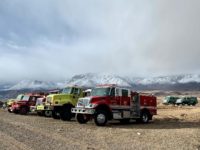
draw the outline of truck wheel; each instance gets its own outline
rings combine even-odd
[[[8,112],[11,113],[12,113],[11,109],[9,108],[8,107]]]
[[[13,111],[14,114],[18,114],[20,112],[16,110],[13,110]]]
[[[21,115],[26,115],[28,113],[28,109],[26,107],[22,107],[19,112]]]
[[[40,116],[44,116],[44,113],[42,112],[37,112],[37,115]]]
[[[60,119],[60,117],[57,111],[52,111],[52,117],[55,119]]]
[[[52,115],[52,111],[49,110],[44,112],[45,117],[51,117]]]
[[[65,106],[64,108],[63,106],[61,113],[60,111],[60,116],[61,120],[66,121],[70,121],[72,117],[71,108],[71,106]]]
[[[121,119],[120,122],[122,124],[128,124],[130,121],[130,119]]]
[[[149,113],[147,111],[143,111],[141,114],[140,121],[143,123],[148,123],[150,118],[149,117]]]
[[[99,110],[98,110],[95,115],[94,118],[95,124],[98,126],[105,126],[107,122],[108,119],[107,114],[105,111]]]
[[[195,106],[196,104],[197,103],[193,103],[192,106]]]
[[[84,124],[88,122],[89,121],[85,115],[81,114],[77,114],[76,118],[77,120],[80,124]]]

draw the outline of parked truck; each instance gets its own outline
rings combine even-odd
[[[78,86],[68,86],[64,88],[60,94],[52,94],[47,96],[44,109],[47,111],[52,112],[52,117],[55,119],[61,119],[65,121],[70,121],[73,116],[72,112],[71,114],[71,109],[76,106],[76,104],[78,100],[78,98],[83,97],[83,88]]]
[[[163,104],[165,105],[169,105],[170,104],[175,105],[178,98],[179,100],[179,97],[175,96],[166,96],[163,100]]]
[[[45,114],[44,108],[44,104],[46,100],[46,97],[41,97],[43,98],[37,98],[36,103],[35,110],[39,116],[44,116]],[[45,116],[47,116],[47,117],[52,115],[50,114]]]
[[[20,100],[16,102],[13,103],[11,109],[11,111],[17,114],[19,113],[20,114],[25,115],[29,112],[33,111],[35,109],[37,98],[43,98],[44,96],[43,94],[31,93],[29,94],[25,94],[22,99],[23,100]]]
[[[38,98],[36,102],[36,111],[39,116],[43,116],[50,117],[52,116],[52,111],[46,110],[45,109],[46,96],[50,95],[51,94],[56,94],[60,93],[60,90],[52,90],[46,93],[44,98]]]
[[[94,119],[95,124],[98,126],[102,126],[106,125],[107,121],[113,119],[118,120],[123,123],[129,122],[132,118],[133,119],[140,122],[147,123],[148,123],[150,119],[151,121],[153,116],[157,114],[157,101],[156,97],[152,95],[142,94],[135,92],[134,92],[127,88],[123,88],[116,85],[100,85],[93,89],[92,88],[91,97],[79,98],[78,102],[75,108],[72,108],[72,113],[76,113],[76,118],[79,123],[87,123],[89,120]]]
[[[195,106],[198,102],[197,97],[182,97],[178,99],[177,98],[176,105],[191,105]]]
[[[20,94],[15,98],[17,99],[9,99],[6,103],[7,108],[8,112],[12,113],[10,112],[12,112],[11,109],[13,103],[23,99],[24,95],[25,94]]]

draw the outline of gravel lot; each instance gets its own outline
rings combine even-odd
[[[74,119],[70,122],[64,122],[60,120],[55,120],[51,118],[40,117],[33,114],[25,116],[11,114],[4,110],[0,110],[0,150],[7,150],[44,150],[53,149],[51,150],[84,149],[92,150],[101,149],[142,149],[172,149],[176,150],[181,149],[190,150],[200,150],[200,106],[192,107],[181,107],[163,106],[158,109],[158,114],[151,123],[145,125],[132,122],[129,124],[123,125],[118,122],[111,122],[105,127],[96,127],[92,121],[84,125],[80,125]]]

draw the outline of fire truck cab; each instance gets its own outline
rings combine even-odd
[[[143,94],[131,91],[131,89],[125,88],[120,87],[116,85],[100,85],[93,89],[92,88],[91,96],[82,98],[79,98],[78,102],[75,108],[72,109],[72,113],[76,113],[76,118],[79,123],[85,123],[92,119],[93,118],[95,122],[95,124],[99,126],[103,126],[106,125],[107,121],[113,119],[118,120],[123,123],[128,122],[132,119],[145,123],[148,123],[150,119],[151,120],[152,120],[152,116],[157,114],[157,110],[156,105],[157,105],[156,98],[155,96]]]
[[[28,93],[30,94],[25,94],[23,98],[21,98],[23,99],[13,103],[11,108],[13,112],[17,114],[20,113],[20,114],[25,115],[35,110],[37,98],[43,98],[44,96],[44,94],[42,93]]]

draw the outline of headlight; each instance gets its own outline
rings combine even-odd
[[[19,105],[17,104],[15,104],[15,107],[19,107]]]
[[[90,103],[88,106],[85,107],[89,108],[93,108],[97,106],[97,104]]]

